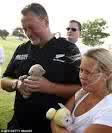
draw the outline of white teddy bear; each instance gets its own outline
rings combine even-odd
[[[18,85],[18,89],[19,88],[22,82],[21,81],[25,80],[23,79],[33,80],[37,80],[42,77],[45,73],[45,71],[43,67],[39,64],[34,64],[36,65],[31,66],[31,68],[30,68],[28,73],[29,75],[30,76],[26,75],[20,76],[19,79],[20,80]],[[27,96],[23,95],[24,98],[28,98],[30,96]]]
[[[36,64],[34,65],[30,68],[28,74],[31,75],[26,78],[32,80],[37,80],[42,77],[45,73],[45,71],[41,65],[40,64]]]

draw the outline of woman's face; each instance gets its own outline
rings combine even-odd
[[[98,88],[102,88],[100,89],[104,88],[105,84],[106,86],[106,81],[104,79],[104,73],[102,73],[99,69],[99,68],[98,64],[96,60],[92,58],[84,56],[81,61],[80,70],[80,74],[79,74],[82,86],[83,89],[89,92],[95,91],[96,89],[99,90]]]

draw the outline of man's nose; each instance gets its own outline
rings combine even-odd
[[[68,32],[72,32],[71,27],[68,31]]]

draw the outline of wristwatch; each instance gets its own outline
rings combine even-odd
[[[16,90],[18,82],[18,80],[13,80],[11,86],[12,89],[15,90]]]

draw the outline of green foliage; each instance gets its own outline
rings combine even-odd
[[[0,30],[0,37],[5,40],[9,34],[9,32],[8,31],[4,29],[5,30]]]
[[[4,52],[5,56],[3,65],[2,66],[2,74],[5,70],[7,65],[8,65],[10,58],[11,60],[12,55],[14,52],[14,51],[19,44],[23,43],[24,42],[16,39],[14,38],[16,37],[8,37],[7,40],[4,40],[0,39],[0,47],[3,47],[4,48]]]
[[[83,43],[89,46],[89,45],[91,46],[100,45],[104,43],[104,40],[103,39],[109,36],[110,36],[110,34],[105,32],[105,29],[109,27],[105,24],[107,24],[105,20],[101,18],[98,19],[93,20],[95,21],[91,21],[87,20],[89,21],[83,23],[82,26],[81,36],[82,40]]]
[[[16,27],[18,28],[15,28],[12,34],[12,35],[17,37],[21,40],[22,40],[27,37],[25,36],[22,28],[20,27]]]

